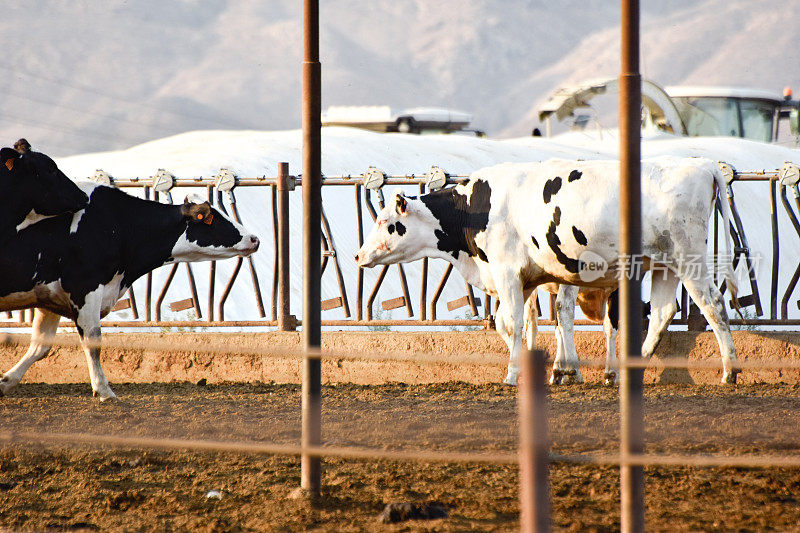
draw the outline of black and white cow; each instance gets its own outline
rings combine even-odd
[[[75,212],[87,206],[88,196],[71,180],[59,170],[54,161],[44,154],[36,152],[29,152],[23,155],[13,149],[6,147],[0,150],[0,217],[0,244],[11,238],[15,238],[21,225],[25,225],[42,217]]]
[[[23,357],[0,381],[0,395],[7,393],[17,385],[29,367],[48,353],[61,316],[73,319],[84,345],[93,392],[103,400],[115,397],[100,365],[100,319],[109,313],[117,300],[139,277],[160,266],[174,262],[212,260],[249,255],[259,248],[259,239],[202,200],[176,205],[167,205],[134,197],[112,187],[83,183],[80,187],[89,199],[85,208],[73,214],[41,218],[19,229],[15,237],[7,240],[0,261],[0,311],[36,308],[31,346]]]
[[[496,321],[497,329],[511,350],[506,383],[516,384],[518,372],[517,362],[524,332],[526,299],[538,285],[551,282],[612,290],[618,285],[619,169],[618,161],[574,161],[552,160],[542,163],[504,164],[474,172],[466,183],[415,198],[406,197],[398,190],[379,215],[372,231],[355,257],[361,267],[411,261],[428,256],[449,260],[461,273],[465,280],[499,299],[500,305]],[[675,292],[680,280],[709,323],[719,342],[723,368],[722,382],[736,382],[736,356],[722,296],[713,283],[706,262],[706,243],[709,219],[718,189],[724,189],[724,181],[716,164],[708,159],[661,157],[641,163],[643,258],[627,258],[632,264],[659,272],[652,276],[651,317],[641,354],[649,358],[676,311]],[[732,295],[737,291],[728,263],[725,278]],[[724,227],[727,232],[729,212],[723,200]]]

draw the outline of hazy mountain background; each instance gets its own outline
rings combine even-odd
[[[288,129],[300,127],[301,2],[294,0],[173,0],[35,1],[5,4],[0,22],[0,42],[5,53],[0,58],[0,139],[5,145],[24,135],[38,148],[58,156],[120,148],[184,131],[200,129]],[[328,0],[321,2],[323,106],[342,104],[386,104],[398,107],[437,105],[473,112],[475,126],[496,137],[527,135],[537,123],[536,107],[561,84],[618,73],[619,2],[607,0],[544,2],[536,0]],[[723,84],[766,88],[779,92],[788,84],[800,93],[800,2],[731,0],[642,1],[642,70],[645,76],[661,84]]]

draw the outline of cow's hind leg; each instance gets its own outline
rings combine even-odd
[[[604,381],[605,385],[616,385],[619,381],[618,363],[615,349],[619,323],[619,304],[618,291],[614,290],[608,297],[606,303],[603,321],[603,327],[606,345],[606,364],[604,374]]]
[[[76,323],[86,356],[93,394],[99,397],[101,401],[116,399],[116,395],[111,388],[100,364],[101,340],[100,317],[100,306],[102,294],[102,287],[88,295],[84,307],[79,310]]]
[[[579,289],[578,287],[569,285],[560,285],[556,300],[557,324],[555,330],[557,349],[557,354],[553,367],[553,372],[550,383],[554,384],[583,383],[578,357],[574,342],[574,325],[575,305]]]
[[[522,341],[524,333],[524,297],[521,285],[518,279],[512,276],[496,277],[500,282],[499,286],[503,288],[497,292],[500,304],[496,319],[497,330],[508,346],[510,354],[508,369],[504,383],[511,385],[516,385],[519,372],[518,362],[519,354],[522,348]]]
[[[534,289],[526,301],[524,309],[525,323],[525,335],[527,347],[530,351],[535,350],[535,343],[538,332],[538,321],[536,305],[537,292]]]
[[[37,308],[34,313],[31,341],[28,349],[19,362],[0,379],[0,396],[7,394],[16,387],[32,364],[46,356],[52,347],[52,342],[58,327],[60,316],[49,311]]]
[[[652,283],[651,288],[651,306],[649,324],[647,334],[642,346],[642,357],[649,358],[653,354],[677,310],[676,291],[679,280],[676,274],[665,266],[662,270],[658,269],[651,272]]]
[[[698,306],[714,332],[719,345],[723,368],[722,383],[735,384],[739,369],[735,367],[736,359],[735,348],[730,330],[729,322],[722,295],[716,287],[707,276],[697,279],[688,276],[681,279],[685,288],[692,299]]]

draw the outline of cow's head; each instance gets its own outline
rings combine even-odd
[[[203,201],[197,197],[188,197],[179,210],[186,221],[186,229],[176,243],[171,254],[175,261],[197,261],[223,259],[235,256],[248,256],[257,250],[260,243],[259,239],[240,224],[232,220],[218,210],[212,207],[207,201]]]
[[[379,264],[389,264],[414,261],[423,257],[437,255],[435,231],[441,226],[421,201],[404,196],[398,189],[378,215],[376,222],[364,243],[355,256],[356,263],[362,267],[372,267]]]
[[[5,147],[0,150],[0,186],[4,190],[3,194],[14,201],[14,214],[15,222],[19,222],[33,210],[40,215],[49,216],[75,212],[85,208],[88,202],[88,196],[58,168],[53,160],[44,154],[36,152],[22,154],[11,148]]]

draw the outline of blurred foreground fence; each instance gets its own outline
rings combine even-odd
[[[602,452],[565,455],[551,452],[548,424],[548,412],[546,356],[542,351],[521,353],[521,372],[517,398],[518,439],[516,450],[500,451],[415,450],[387,449],[389,442],[383,448],[329,445],[324,442],[319,446],[290,445],[251,440],[237,440],[235,434],[223,440],[211,440],[176,438],[155,438],[147,436],[29,430],[17,428],[0,429],[0,446],[10,446],[29,443],[74,446],[106,446],[132,448],[298,456],[304,454],[322,458],[455,463],[517,464],[519,468],[520,523],[522,531],[545,531],[550,529],[551,512],[550,465],[554,463],[573,464],[724,468],[729,467],[756,468],[800,468],[800,455],[788,453],[731,455],[700,453],[689,454]],[[273,350],[267,347],[251,354],[256,355],[300,360],[305,357],[340,360],[403,361],[430,364],[445,362],[450,364],[498,362],[491,357],[459,356],[419,353],[357,353],[326,350],[305,353],[301,350]],[[662,368],[719,368],[719,361],[690,361],[683,358],[667,358],[656,361],[644,361],[633,364],[620,361],[621,367],[640,368],[656,365]],[[168,353],[176,348],[174,339],[146,339],[123,347]],[[737,366],[745,370],[755,368],[800,368],[800,362],[777,359],[768,361],[739,361]],[[231,346],[206,344],[195,349],[213,354],[231,352]],[[632,424],[643,426],[645,418],[627,420],[625,412],[620,411],[621,425]],[[582,360],[580,365],[604,367],[605,361]],[[57,339],[55,345],[76,346],[77,340]],[[620,432],[618,450],[626,450],[625,439],[628,433]],[[324,423],[312,430],[324,435]],[[11,336],[6,336],[4,344],[16,344]],[[114,339],[106,339],[104,346],[114,346]],[[451,432],[457,429],[458,423],[447,426]]]
[[[264,326],[293,331],[302,322],[291,314],[291,272],[300,266],[290,264],[293,225],[300,219],[289,215],[289,198],[302,183],[302,177],[290,175],[288,164],[281,162],[278,176],[238,177],[224,169],[214,178],[175,179],[163,169],[151,178],[113,179],[99,171],[95,179],[110,181],[116,186],[155,201],[170,202],[176,189],[200,191],[210,202],[233,218],[250,227],[254,221],[241,216],[237,196],[246,197],[251,217],[256,215],[259,227],[268,227],[272,238],[262,234],[262,252],[270,245],[273,262],[257,264],[253,257],[229,259],[234,265],[226,279],[218,274],[216,262],[211,262],[207,277],[194,275],[201,266],[186,263],[162,267],[162,275],[147,274],[143,290],[140,283],[116,304],[115,311],[127,310],[132,319],[121,319],[118,313],[105,318],[103,325],[126,327]],[[323,326],[397,327],[464,326],[492,328],[497,302],[453,275],[453,265],[437,260],[422,259],[419,267],[396,265],[379,267],[373,283],[366,283],[364,270],[354,267],[353,255],[383,205],[383,186],[400,186],[407,192],[421,194],[460,182],[467,176],[450,175],[435,166],[425,175],[390,176],[371,166],[362,175],[324,177],[323,190],[352,189],[353,211],[343,205],[328,205],[329,212],[335,212],[339,233],[334,235],[333,226],[324,208],[322,216],[322,276],[335,279],[327,285],[335,288],[336,296],[322,300]],[[800,319],[789,317],[790,304],[800,305],[795,293],[800,276],[800,265],[785,263],[794,270],[790,280],[781,275],[781,250],[800,248],[800,195],[797,166],[789,164],[774,172],[738,172],[726,164],[720,164],[729,181],[723,199],[728,202],[732,212],[733,264],[746,270],[750,286],[740,288],[739,303],[748,320],[731,320],[732,325],[800,325]],[[758,242],[759,247],[771,249],[769,287],[760,286],[757,276],[758,258],[754,256],[747,234],[762,234],[760,228],[745,227],[734,193],[738,183],[755,183],[769,190],[768,216],[758,216],[759,226],[770,225],[771,243]],[[697,330],[705,329],[705,321],[681,288],[680,312],[672,322]],[[247,307],[246,318],[226,319],[226,307],[235,284],[248,286],[252,301],[244,305],[240,291],[237,310]],[[537,303],[542,324],[554,324],[554,298],[538,296]],[[31,311],[6,313],[0,327],[17,327],[30,324]],[[713,219],[713,258],[719,257],[721,227],[718,202]],[[442,297],[445,286],[462,287],[463,296],[444,302]],[[385,319],[382,313],[396,309],[407,316],[401,319]],[[166,302],[170,288],[189,297]],[[779,212],[790,225],[793,231],[779,231]],[[391,294],[386,279],[393,279],[401,294]],[[452,318],[454,310],[466,309],[459,318]],[[177,272],[186,271],[182,281],[175,282]],[[445,307],[451,318],[439,318]],[[592,323],[586,320],[577,320],[578,326]],[[793,202],[787,197],[787,188],[792,190]],[[154,279],[164,280],[160,286],[155,286]],[[165,316],[164,310],[167,305],[172,312]]]

